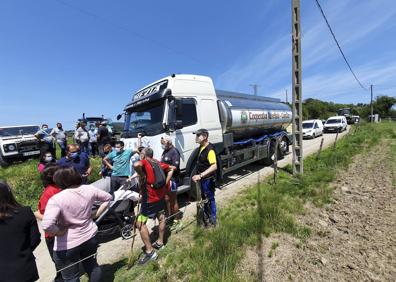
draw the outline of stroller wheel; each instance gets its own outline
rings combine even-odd
[[[131,224],[127,224],[121,228],[121,234],[122,238],[126,240],[132,238],[133,234],[132,234],[133,229],[133,225]]]

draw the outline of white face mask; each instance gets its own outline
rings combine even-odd
[[[162,149],[165,150],[166,149],[166,145],[165,144],[161,144]]]
[[[121,148],[115,148],[115,150],[117,153],[121,152]]]
[[[45,159],[46,162],[51,162],[53,158],[51,157],[53,156],[46,156]]]

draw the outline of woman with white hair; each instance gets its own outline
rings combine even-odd
[[[173,216],[173,223],[171,227],[171,230],[175,229],[180,227],[180,222],[181,216],[179,211],[179,207],[177,199],[177,191],[178,181],[180,166],[180,154],[178,150],[174,147],[171,136],[166,135],[161,138],[161,145],[164,150],[161,157],[161,162],[168,164],[172,166],[177,167],[173,174],[173,176],[167,188],[167,193],[165,199],[167,207],[168,212],[168,216]]]

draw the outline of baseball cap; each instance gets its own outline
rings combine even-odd
[[[196,131],[192,133],[198,135],[205,134],[207,136],[209,136],[209,133],[207,129],[201,128],[203,129],[196,130],[198,131]]]

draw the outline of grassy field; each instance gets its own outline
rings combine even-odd
[[[0,168],[0,179],[6,180],[11,186],[17,199],[21,204],[32,207],[33,211],[37,208],[37,204],[43,188],[40,177],[37,167],[39,159],[32,159],[24,162],[14,164],[8,167],[4,168]],[[89,179],[91,182],[99,179],[99,173],[101,162],[100,158],[91,159],[91,164],[93,168],[93,172]],[[60,159],[60,151],[57,145],[57,155]]]
[[[103,272],[109,280],[122,281],[130,281],[131,277],[145,281],[175,281],[179,280],[198,281],[239,281],[243,280],[235,270],[246,252],[247,247],[258,245],[264,236],[268,236],[273,232],[284,232],[292,235],[304,242],[310,235],[310,228],[296,224],[295,216],[304,213],[304,204],[308,201],[320,206],[332,202],[332,189],[328,184],[336,178],[337,171],[346,168],[351,161],[353,156],[375,145],[382,139],[389,139],[393,144],[393,153],[396,154],[395,142],[396,138],[396,123],[385,123],[378,124],[365,124],[351,130],[350,134],[338,142],[334,151],[333,146],[323,151],[318,160],[315,156],[306,158],[304,164],[304,176],[300,178],[292,177],[290,165],[280,171],[277,181],[273,183],[272,179],[249,188],[245,193],[230,201],[228,206],[220,210],[218,228],[211,230],[206,230],[196,227],[187,228],[173,240],[171,239],[165,249],[160,252],[160,259],[143,267],[135,266],[128,271],[125,266],[126,260],[120,261],[113,265],[106,265]],[[394,158],[389,161],[394,164]]]

